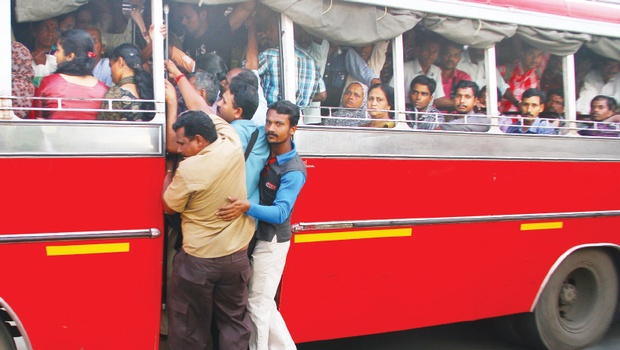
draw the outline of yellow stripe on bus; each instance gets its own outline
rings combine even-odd
[[[294,243],[306,243],[319,242],[334,241],[351,240],[364,239],[381,238],[404,237],[412,236],[412,228],[403,228],[401,229],[393,229],[373,230],[359,231],[337,232],[313,234],[298,234],[294,235]]]
[[[130,243],[110,243],[108,244],[94,244],[78,245],[56,246],[47,246],[46,248],[47,256],[81,255],[88,254],[118,253],[129,252],[130,250]]]
[[[539,230],[558,229],[564,228],[563,227],[563,222],[548,222],[546,223],[537,223],[521,224],[521,231]]]

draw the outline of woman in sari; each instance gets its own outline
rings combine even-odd
[[[355,80],[347,86],[344,91],[341,100],[340,108],[335,110],[330,117],[323,117],[323,125],[338,126],[359,126],[367,122],[366,118],[368,118],[366,109],[367,105],[368,87],[364,84]]]

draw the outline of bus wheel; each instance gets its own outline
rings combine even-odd
[[[16,346],[14,342],[13,338],[2,320],[0,320],[0,350],[16,350]]]
[[[598,250],[586,249],[574,253],[567,257],[553,274],[543,292],[533,313],[528,315],[528,321],[524,328],[533,337],[528,337],[536,347],[545,349],[580,349],[596,342],[602,338],[608,329],[616,311],[618,292],[618,280],[615,266],[611,257],[603,251]]]

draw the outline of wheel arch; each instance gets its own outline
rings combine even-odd
[[[550,279],[553,274],[566,259],[568,257],[575,252],[587,249],[595,249],[604,251],[610,254],[618,271],[620,271],[620,245],[613,243],[595,243],[593,244],[585,244],[572,247],[564,252],[555,262],[550,268],[542,282],[534,299],[530,308],[530,312],[534,312],[542,294]]]
[[[0,296],[0,308],[3,308],[15,324],[20,333],[22,337],[24,342],[29,350],[31,350],[32,346],[30,340],[22,322],[16,313],[11,307],[7,301]]]

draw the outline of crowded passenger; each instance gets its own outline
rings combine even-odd
[[[545,103],[545,107],[543,112],[540,117],[548,119],[550,123],[556,127],[556,129],[562,125],[562,120],[566,119],[565,118],[564,113],[565,104],[564,98],[564,94],[562,90],[550,89],[547,93],[547,99]]]
[[[198,93],[207,103],[214,111],[215,107],[214,105],[219,95],[220,91],[220,84],[213,75],[207,72],[197,72],[189,79],[192,84]]]
[[[462,70],[471,76],[473,81],[477,83],[480,86],[484,87],[488,85],[486,75],[486,64],[483,49],[468,47],[468,48],[457,66],[457,68]],[[498,97],[502,97],[504,98],[515,106],[518,106],[519,102],[515,97],[509,85],[506,83],[499,70],[497,70],[496,78],[497,86],[499,92]]]
[[[539,117],[540,113],[544,110],[545,106],[544,104],[545,98],[544,94],[541,90],[532,88],[525,91],[522,96],[522,100],[520,104],[520,116],[516,117],[512,125],[507,128],[506,133],[533,134],[555,134],[556,132],[555,127],[545,119]]]
[[[379,74],[372,70],[355,49],[330,43],[324,71],[323,78],[327,91],[327,95],[325,99],[321,104],[322,107],[335,107],[339,106],[339,99],[344,91],[349,76],[354,81],[358,81],[368,86],[372,85],[376,83],[380,83]],[[329,115],[331,111],[327,108],[323,108],[321,115]]]
[[[32,106],[32,98],[35,92],[35,88],[32,81],[34,74],[33,60],[30,51],[22,44],[18,42],[12,42],[12,96],[17,97],[12,100],[12,106],[20,108],[28,108]],[[23,119],[27,117],[30,111],[26,110],[13,110],[16,116]]]
[[[280,37],[279,33],[278,22],[273,14],[257,24],[257,36],[261,37],[265,46],[270,48],[263,51],[258,54],[258,71],[264,91],[267,104],[270,105],[282,99],[281,92],[281,75],[279,41]],[[295,45],[295,53],[297,64],[297,78],[296,105],[302,108],[307,107],[312,100],[319,101],[325,100],[326,96],[325,85],[321,76],[315,60],[311,57],[302,49]]]
[[[389,45],[389,41],[384,40],[374,44],[357,47],[354,48],[364,62],[366,62],[369,68],[375,73],[375,77],[380,78],[381,71],[385,64],[386,58],[387,49]],[[345,87],[356,79],[352,75],[348,75]]]
[[[153,100],[153,83],[151,75],[142,68],[142,61],[140,50],[135,46],[131,44],[123,44],[113,50],[110,60],[111,73],[114,84],[105,94],[105,99],[116,99],[112,103],[111,101],[113,112],[103,111],[99,113],[97,118],[98,120],[147,121],[153,118],[153,113],[140,112],[140,110],[154,110],[154,106],[153,102],[137,101],[137,99],[148,100]],[[109,109],[108,105],[109,101],[103,101],[101,109]]]
[[[440,51],[440,39],[433,35],[426,35],[421,38],[417,44],[418,54],[415,60],[404,63],[405,92],[407,90],[408,84],[416,77],[420,75],[424,75],[435,80],[436,82],[441,81],[441,69],[434,64],[438,59]],[[443,89],[436,89],[433,95],[435,105],[439,108],[451,107],[451,102],[449,98],[446,98]],[[393,78],[389,85],[394,86]]]
[[[43,20],[33,24],[34,45],[31,51],[34,69],[34,75],[33,82],[36,88],[39,86],[42,78],[55,72],[57,68],[58,63],[54,54],[55,52],[55,45],[58,39],[59,30],[58,25],[58,21],[54,18]]]
[[[480,115],[475,113],[474,108],[477,104],[479,93],[479,88],[477,84],[471,81],[461,80],[455,88],[455,93],[453,99],[454,107],[456,115],[445,115],[446,120],[450,117],[449,122],[440,124],[441,130],[454,131],[481,132],[487,132],[490,128],[490,118],[485,115]]]
[[[469,74],[456,68],[460,61],[464,50],[463,45],[461,45],[451,41],[447,41],[442,44],[439,61],[439,67],[441,68],[442,84],[445,97],[452,98],[456,85],[462,80],[467,80],[471,81],[472,79]]]
[[[409,99],[411,102],[406,105],[407,111],[411,111],[415,113],[407,113],[405,118],[416,122],[408,123],[411,128],[416,129],[433,130],[438,129],[440,124],[444,122],[443,114],[436,108],[432,104],[433,98],[433,94],[437,86],[435,80],[424,75],[419,75],[411,81],[409,93]]]
[[[620,62],[609,58],[600,58],[595,61],[594,67],[586,74],[583,84],[580,90],[576,108],[579,114],[588,114],[590,111],[591,101],[595,96],[602,95],[612,97],[618,101],[620,98]]]
[[[347,86],[342,95],[339,108],[333,111],[331,116],[325,116],[322,121],[323,125],[338,126],[358,126],[367,123],[368,88],[365,84],[355,81]]]
[[[368,92],[368,113],[371,119],[371,121],[361,126],[377,128],[393,128],[395,125],[393,113],[394,99],[394,89],[387,84],[380,83],[382,84],[376,84],[371,87]]]
[[[61,33],[76,28],[76,14],[75,12],[71,12],[58,17],[59,25],[59,29]]]
[[[277,307],[275,300],[285,264],[292,236],[291,223],[291,216],[295,203],[307,177],[305,165],[298,153],[292,138],[296,130],[300,114],[299,107],[288,101],[279,101],[269,107],[265,128],[270,148],[270,158],[261,172],[259,185],[260,203],[250,202],[240,197],[230,198],[231,203],[218,209],[217,216],[225,220],[233,220],[237,217],[251,216],[259,220],[255,236],[256,245],[251,255],[252,273],[249,284],[248,310],[252,321],[252,331],[249,348],[253,350],[284,349],[296,349],[295,344]]]
[[[37,118],[54,119],[73,119],[92,120],[96,119],[98,112],[95,110],[101,107],[101,100],[109,88],[92,75],[95,60],[94,43],[89,33],[83,30],[76,29],[61,33],[55,54],[58,64],[56,73],[43,78],[35,96],[45,98],[34,102],[35,107],[43,107],[48,109],[34,112]],[[77,111],[55,110],[59,105],[57,98],[63,98],[62,108],[93,109],[96,111]]]
[[[217,11],[216,7],[203,5],[199,5],[184,3],[178,5],[182,24],[185,29],[183,45],[183,51],[192,58],[195,59],[200,55],[212,53],[222,57],[229,68],[232,60],[232,49],[234,41],[230,39],[235,31],[239,29],[253,12],[256,4],[254,0],[250,0],[237,5],[229,15],[225,16]]]
[[[105,47],[101,40],[101,33],[99,29],[95,28],[89,28],[85,30],[91,35],[94,42],[95,48],[95,67],[93,70],[93,75],[109,87],[113,84],[111,71],[110,62],[108,58],[102,56],[104,53]]]
[[[617,101],[612,97],[608,96],[598,95],[593,98],[591,102],[590,119],[593,123],[589,124],[587,128],[579,131],[579,134],[586,136],[618,137],[620,134],[619,124],[620,126],[620,116],[615,114],[615,111],[617,107]]]
[[[505,79],[517,100],[521,99],[523,93],[530,88],[540,88],[538,70],[544,58],[544,52],[541,50],[523,43],[521,54],[519,59],[510,64],[500,66],[500,72],[504,79]],[[504,99],[500,105],[500,109],[501,113],[517,111],[519,110],[509,99]]]

